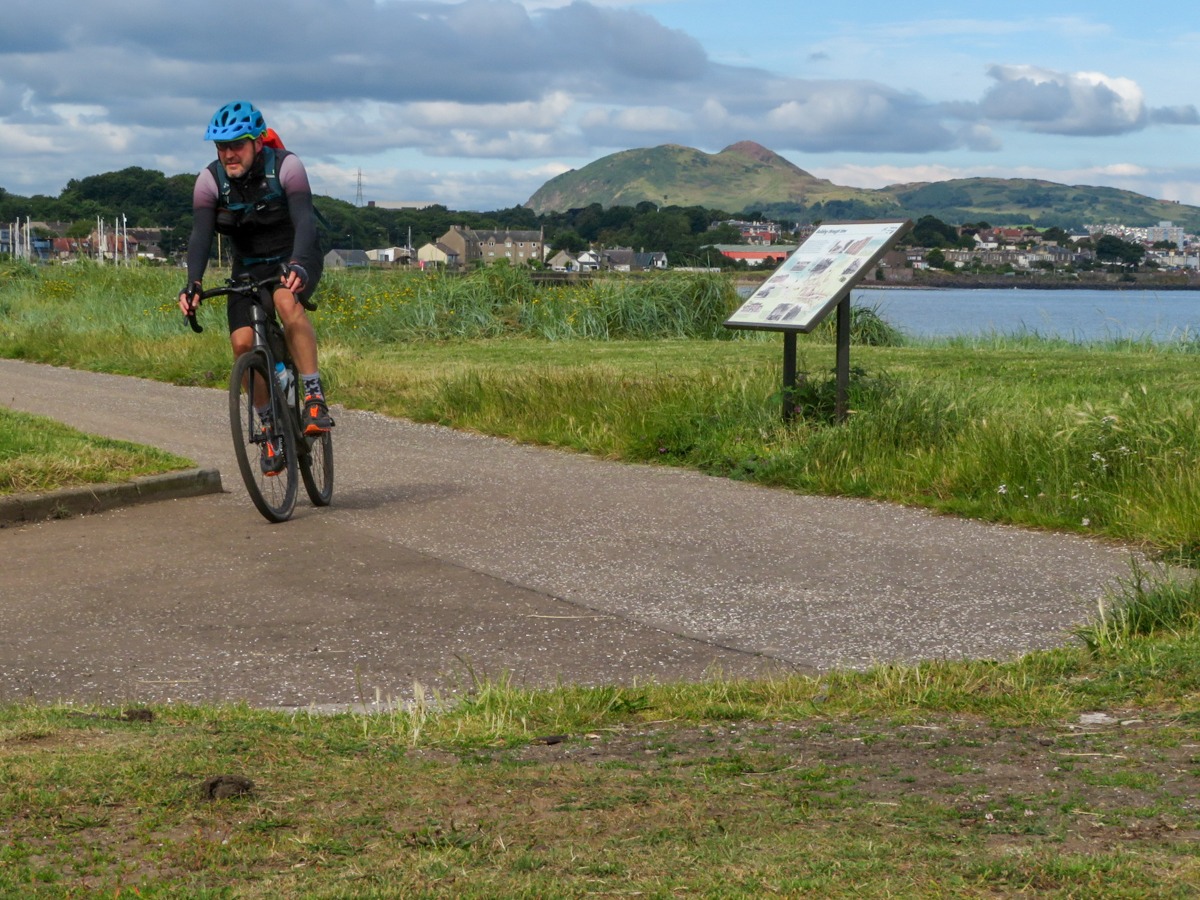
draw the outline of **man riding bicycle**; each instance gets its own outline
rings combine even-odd
[[[323,270],[309,180],[302,162],[275,140],[265,143],[268,130],[263,115],[249,102],[236,101],[219,108],[210,121],[204,139],[216,142],[217,159],[198,174],[193,193],[194,221],[187,252],[187,285],[178,298],[183,315],[192,315],[197,308],[214,232],[227,236],[233,245],[232,276],[248,275],[257,280],[283,271],[272,297],[301,380],[304,397],[302,427],[307,435],[319,435],[333,426],[319,377],[316,334],[303,305],[315,291]],[[240,295],[230,295],[227,313],[231,345],[235,358],[250,350],[254,342],[250,311],[253,300]],[[264,457],[263,467],[281,466],[282,460]],[[258,412],[269,415],[269,404]]]

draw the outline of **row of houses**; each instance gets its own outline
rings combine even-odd
[[[438,266],[450,269],[469,268],[479,264],[490,265],[502,259],[516,265],[544,262],[545,249],[544,234],[541,230],[477,230],[453,225],[445,234],[435,241],[421,247],[417,252],[418,264],[423,267]]]
[[[481,231],[455,226],[439,239],[413,251],[409,248],[389,248],[369,251],[333,250],[326,258],[326,267],[365,266],[375,263],[410,264],[414,261],[422,268],[438,267],[453,270],[491,264],[503,259],[515,265],[541,261],[547,251],[541,231]],[[1042,241],[1035,229],[997,228],[978,233],[974,249],[945,248],[941,251],[945,259],[960,268],[980,266],[1026,270],[1041,267],[1060,269],[1095,257],[1091,251]],[[566,273],[664,271],[669,265],[665,252],[641,252],[626,247],[572,253],[560,250],[543,261],[549,270]],[[710,252],[753,267],[775,268],[797,249],[798,244],[781,244],[763,240],[758,243],[710,245]],[[929,268],[928,248],[913,248],[907,251],[894,251],[881,261],[881,268],[890,270],[889,281],[903,277],[903,272]],[[1195,266],[1197,258],[1163,259],[1164,266]]]
[[[326,267],[365,266],[373,263],[459,270],[479,265],[490,265],[502,259],[517,266],[532,263],[543,264],[552,271],[571,273],[656,271],[668,268],[669,262],[667,253],[626,248],[592,249],[577,253],[560,250],[551,254],[541,230],[477,230],[454,225],[441,237],[415,250],[411,248],[386,248],[364,251],[333,250],[326,258]],[[757,222],[730,222],[747,227],[751,239],[744,245],[712,245],[711,251],[753,266],[778,264],[796,249],[796,245],[774,243],[780,233],[778,224]]]
[[[561,250],[548,260],[548,267],[553,271],[587,273],[605,271],[626,272],[664,270],[668,267],[667,255],[662,252],[635,251],[630,248],[612,248],[614,249],[588,250],[575,255]]]
[[[514,265],[543,264],[554,271],[584,273],[602,271],[630,272],[667,269],[667,254],[660,252],[643,252],[625,248],[590,250],[577,254],[560,251],[546,260],[547,249],[542,230],[478,230],[454,226],[441,237],[417,249],[398,247],[369,250],[332,249],[325,257],[326,268],[365,266],[373,264],[396,265],[416,265],[421,268],[465,269],[480,265],[490,265],[502,260]]]
[[[754,245],[770,245],[779,241],[782,236],[782,227],[779,223],[768,221],[753,221],[730,219],[717,224],[732,226],[739,231],[743,244]]]
[[[326,268],[365,266],[373,264],[400,266],[415,265],[425,268],[463,269],[482,264],[492,264],[502,259],[516,265],[535,263],[542,264],[545,251],[544,234],[540,231],[502,230],[478,230],[454,226],[441,237],[415,250],[411,247],[395,247],[366,250],[333,249],[325,256]]]
[[[55,233],[49,224],[37,222],[21,227],[0,227],[0,254],[22,258],[26,257],[43,262],[52,260],[63,261],[76,258],[89,258],[107,261],[135,261],[139,259],[161,259],[160,242],[162,229],[139,229],[94,231],[86,237],[76,238],[56,236],[34,236]]]

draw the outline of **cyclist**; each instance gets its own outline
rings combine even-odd
[[[263,114],[247,101],[233,101],[216,110],[203,137],[216,143],[217,159],[199,173],[193,191],[194,220],[187,251],[187,286],[179,295],[179,307],[188,316],[197,308],[214,231],[230,238],[233,249],[232,274],[262,279],[283,271],[272,297],[301,380],[304,398],[302,427],[307,435],[319,435],[333,426],[319,376],[316,333],[300,301],[307,301],[316,288],[323,271],[309,181],[301,160],[273,139],[266,146],[267,127]],[[252,348],[251,299],[231,294],[227,312],[232,350],[236,358]],[[264,445],[263,470],[271,475],[283,468],[283,461],[270,442]],[[269,406],[258,411],[269,414]]]

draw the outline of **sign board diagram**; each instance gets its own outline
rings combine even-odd
[[[862,279],[906,229],[908,221],[874,221],[823,224],[756,290],[724,324],[733,328],[757,328],[773,330],[793,330],[804,333],[811,331],[852,287]]]

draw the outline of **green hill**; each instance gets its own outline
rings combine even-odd
[[[740,142],[714,154],[676,145],[623,151],[550,179],[524,205],[540,215],[598,204],[604,207],[634,206],[645,200],[663,206],[699,206],[735,214],[754,209],[778,219],[911,217],[931,215],[950,223],[986,221],[993,225],[1029,224],[1079,229],[1085,224],[1115,222],[1133,226],[1153,225],[1168,219],[1192,232],[1200,232],[1200,208],[1153,199],[1130,191],[1094,186],[1071,186],[1034,179],[968,178],[941,182],[892,185],[876,190],[841,186],[814,176],[770,150],[752,142]]]
[[[993,224],[1021,224],[1030,222],[1042,226],[1078,227],[1086,223],[1117,222],[1131,226],[1152,225],[1169,219],[1192,233],[1200,229],[1200,208],[1153,199],[1137,193],[1108,187],[1076,185],[1070,186],[1044,180],[1022,179],[970,178],[923,184],[893,185],[880,190],[911,216],[933,214],[945,221],[960,222],[986,220]]]
[[[605,207],[649,201],[659,205],[700,206],[732,212],[782,204],[803,208],[829,200],[856,200],[866,203],[891,203],[891,199],[871,191],[837,186],[828,180],[816,178],[775,153],[750,141],[730,146],[716,155],[676,145],[625,151],[607,156],[581,169],[559,175],[542,186],[525,205],[540,214],[599,203]]]

